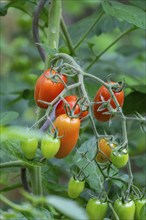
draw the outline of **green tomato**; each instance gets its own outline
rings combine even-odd
[[[91,198],[88,202],[86,208],[86,210],[90,220],[103,220],[105,218],[107,211],[108,207],[108,203],[107,202],[103,202],[101,201],[97,198]]]
[[[146,199],[138,199],[140,200],[136,200],[135,203],[136,210],[135,211],[135,219],[138,220],[144,220],[146,216]],[[143,212],[145,211],[145,217],[143,213]]]
[[[38,140],[35,138],[30,138],[26,139],[22,141],[21,142],[21,147],[23,151],[26,158],[31,160],[32,159],[35,157],[35,154],[38,147]]]
[[[45,135],[42,139],[41,144],[41,148],[42,154],[45,158],[50,159],[48,158],[53,158],[57,153],[60,147],[60,139],[51,137],[50,135]]]
[[[134,201],[131,200],[131,201],[123,203],[120,199],[117,199],[114,204],[114,209],[118,216],[120,220],[134,220],[135,209],[135,205]]]
[[[127,164],[129,157],[128,152],[127,154],[127,150],[124,149],[122,152],[119,152],[115,150],[112,150],[111,154],[110,155],[110,160],[113,164],[115,166],[118,168],[122,168],[123,167]]]
[[[74,199],[78,197],[83,191],[85,186],[85,180],[81,181],[73,178],[74,177],[71,177],[68,184],[68,193],[69,197]]]

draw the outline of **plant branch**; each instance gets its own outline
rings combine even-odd
[[[118,37],[106,48],[94,58],[92,62],[86,67],[86,71],[88,71],[94,64],[94,63],[98,61],[100,57],[114,45],[122,38],[126,35],[134,30],[137,30],[135,29],[137,28],[133,27],[127,30]]]
[[[102,9],[96,19],[87,31],[82,37],[79,41],[74,47],[74,50],[78,48],[79,46],[84,40],[94,27],[100,19],[104,13]]]
[[[20,167],[24,167],[28,166],[28,164],[20,160],[16,161],[14,161],[2,163],[0,164],[0,168],[7,168]]]
[[[38,28],[39,22],[39,16],[45,4],[46,0],[40,0],[38,4],[34,13],[33,21],[32,26],[33,37],[36,44],[38,50],[43,61],[45,61],[45,54],[44,50],[41,46],[40,43],[39,32]]]
[[[5,192],[9,191],[14,190],[17,188],[22,187],[22,183],[17,183],[10,186],[6,187],[5,187],[1,189],[0,188],[0,192]]]
[[[75,51],[73,47],[72,41],[69,34],[65,23],[63,17],[61,20],[61,28],[66,40],[68,47],[70,51],[71,56],[72,55],[75,55]]]

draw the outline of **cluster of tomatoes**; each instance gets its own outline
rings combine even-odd
[[[143,215],[146,204],[146,199],[144,198],[135,199],[135,201],[133,200],[124,201],[120,198],[119,198],[115,200],[114,205],[114,210],[118,216],[120,220],[140,220],[145,219],[142,217]],[[108,208],[108,201],[107,203],[106,199],[100,199],[96,197],[92,197],[94,198],[89,199],[86,206],[86,211],[89,217],[89,219],[94,220],[103,220],[106,216]],[[85,180],[79,181],[81,180],[74,178],[76,177],[71,177],[68,184],[68,193],[69,197],[74,199],[78,197],[84,190],[85,186]]]
[[[64,96],[64,100],[60,100],[55,110],[55,114],[56,118],[53,124],[55,129],[58,131],[58,136],[54,135],[54,137],[47,134],[42,138],[41,145],[42,155],[46,158],[50,158],[55,156],[57,158],[64,158],[70,153],[77,143],[79,135],[80,127],[80,123],[88,114],[88,107],[84,110],[82,110],[82,106],[78,103],[79,98],[75,95],[70,95],[65,97]],[[38,78],[36,83],[34,92],[34,96],[36,103],[40,108],[47,109],[49,103],[53,101],[64,89],[67,82],[67,76],[61,74],[52,69],[48,69]],[[105,122],[109,120],[111,116],[107,107],[101,108],[103,102],[110,100],[110,104],[112,108],[116,108],[114,101],[111,98],[109,91],[102,85],[99,90],[98,90],[94,99],[93,110],[95,118],[99,121]],[[28,159],[32,159],[34,156],[38,146],[37,140],[33,138],[28,139],[30,140],[24,140],[22,143],[22,148],[25,154]],[[124,95],[123,90],[117,92],[113,90],[118,102],[122,108],[124,100]],[[103,149],[100,150],[104,152],[98,154],[97,158],[100,162],[105,160],[103,153],[105,153]],[[109,152],[108,151],[107,156],[109,157]],[[67,102],[68,106],[65,106]],[[106,152],[108,149],[106,146]],[[67,110],[69,106],[69,111]]]

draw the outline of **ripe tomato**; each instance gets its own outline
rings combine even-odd
[[[59,132],[58,135],[63,137],[60,138],[60,147],[58,153],[54,156],[57,158],[63,158],[67,156],[72,150],[75,146],[78,140],[80,127],[80,120],[77,118],[71,118],[66,115],[67,114],[62,114],[57,117],[54,123],[54,125],[58,131]]]
[[[93,106],[93,110],[95,118],[99,121],[100,121],[104,122],[109,120],[111,116],[111,114],[104,114],[104,113],[109,111],[106,107],[104,110],[98,111],[99,107],[103,104],[94,104]],[[100,102],[104,100],[105,101],[109,100],[111,97],[111,96],[108,90],[103,86],[101,86],[97,92],[94,99],[94,102]],[[124,94],[123,90],[119,92],[113,91],[116,98],[120,106],[122,107],[124,103]],[[110,103],[113,108],[116,108],[116,106],[113,100],[113,98],[110,102]],[[114,84],[114,82],[110,82],[113,84]]]
[[[74,177],[71,177],[68,184],[68,193],[69,197],[74,199],[78,197],[83,191],[85,186],[85,180],[81,181],[77,179],[74,179]]]
[[[65,110],[64,106],[65,104],[62,100],[57,106],[55,112],[56,117],[57,117],[62,114],[65,114],[66,113]],[[73,109],[73,108],[75,105],[78,98],[76,97],[78,96],[72,95],[70,96],[66,96],[65,99],[68,103],[71,109]],[[74,114],[79,114],[81,112],[80,116],[79,117],[80,119],[85,117],[88,113],[88,111],[83,111],[82,113],[78,104],[77,104],[74,111]]]
[[[138,220],[144,220],[145,218],[143,217],[146,217],[146,198],[141,199],[135,200],[135,208],[136,206],[135,215],[135,219]]]
[[[133,202],[131,199],[131,201],[123,203],[120,199],[117,199],[114,204],[114,209],[118,216],[120,220],[134,220],[135,206],[134,200]]]
[[[54,100],[62,91],[64,88],[64,86],[62,82],[54,82],[50,79],[46,77],[49,77],[50,75],[50,69],[48,69],[39,77],[36,83],[34,91],[34,97],[37,104],[40,108],[42,108],[46,109],[48,106],[48,105],[38,101],[39,100],[45,101],[46,102],[50,102]],[[63,75],[60,75],[60,76],[65,83],[67,82],[67,77]],[[58,73],[53,70],[52,71],[52,75],[56,74]]]
[[[41,143],[41,147],[42,155],[46,158],[51,158],[55,156],[59,149],[60,145],[60,140],[58,138],[54,138],[48,135],[45,135],[42,140]]]
[[[109,144],[108,142],[109,141],[103,138],[101,138],[98,143],[99,150],[101,150],[104,154],[103,154],[100,152],[98,152],[96,156],[96,160],[101,163],[106,162],[110,156],[112,149],[112,148],[116,146],[117,145],[113,143]],[[105,153],[106,156],[104,156]]]
[[[110,155],[110,159],[113,164],[114,165],[118,168],[120,168],[126,165],[128,161],[129,157],[129,156],[126,149],[125,149],[121,152],[119,152],[115,150],[112,150],[111,154]]]
[[[38,147],[38,140],[35,138],[27,138],[29,139],[22,140],[20,144],[23,152],[24,152],[24,154],[26,158],[31,160],[32,159],[35,157],[35,154]]]
[[[103,202],[101,201],[97,198],[91,198],[88,202],[86,208],[86,210],[90,220],[103,220],[105,218],[107,211],[108,207],[108,203],[107,202]]]

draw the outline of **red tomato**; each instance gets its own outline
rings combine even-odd
[[[66,104],[62,101],[57,105],[55,113],[56,117],[57,117],[62,114],[63,114],[67,113],[65,111],[64,105]],[[78,96],[72,95],[70,96],[66,96],[65,99],[68,103],[71,109],[73,109],[73,108],[75,105],[78,98],[76,97]],[[74,114],[79,114],[81,112],[80,116],[79,117],[80,119],[85,117],[88,113],[88,111],[83,111],[82,113],[78,104],[77,104],[74,111]]]
[[[39,100],[45,101],[46,102],[50,102],[54,100],[62,91],[64,88],[64,86],[62,82],[54,82],[50,79],[46,77],[49,77],[50,75],[50,69],[48,69],[39,77],[36,83],[34,93],[34,97],[37,105],[41,108],[47,109],[48,105],[38,101]],[[60,76],[65,83],[67,82],[67,77],[63,75],[60,75]],[[53,70],[52,69],[52,74],[60,74]]]
[[[71,118],[66,115],[67,114],[62,114],[57,117],[54,123],[54,125],[58,131],[59,132],[58,135],[63,137],[60,138],[60,147],[58,153],[54,156],[57,158],[63,158],[67,156],[72,150],[75,146],[78,140],[80,127],[80,120],[77,118]]]
[[[100,111],[98,111],[98,108],[103,104],[94,104],[93,106],[93,110],[95,118],[99,121],[100,121],[104,122],[109,120],[111,116],[111,114],[105,114],[103,113],[108,112],[108,110],[106,107],[104,110]],[[106,101],[110,99],[111,97],[109,91],[103,86],[101,87],[100,87],[96,94],[95,99],[94,97],[94,102],[99,102],[104,101],[101,99],[104,99]],[[123,106],[124,102],[124,93],[122,89],[120,92],[113,91],[118,102],[121,107]],[[116,106],[113,100],[113,98],[110,103],[113,108],[116,108]],[[116,82],[110,82],[113,84]]]

